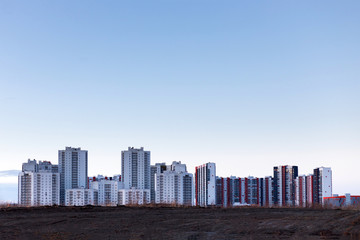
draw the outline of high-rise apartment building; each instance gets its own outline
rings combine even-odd
[[[216,168],[215,163],[207,163],[200,166],[196,167],[195,172],[195,195],[196,205],[201,206],[208,206],[215,205],[216,203],[216,187],[215,189],[216,181]]]
[[[272,177],[258,178],[250,176],[245,178],[237,178],[232,176],[227,178],[216,177],[216,205],[224,207],[242,205],[272,206]]]
[[[215,187],[216,191],[216,204],[217,206],[226,207],[231,206],[231,199],[230,194],[231,196],[230,183],[231,183],[230,178],[225,178],[216,176],[216,183]]]
[[[332,171],[330,167],[322,167],[314,169],[313,180],[313,204],[323,204],[323,198],[326,197],[331,197],[332,195]]]
[[[260,183],[259,185],[260,180],[259,178],[250,176],[250,177],[247,178],[247,196],[246,194],[247,199],[246,203],[250,204],[251,205],[259,205],[260,203],[260,193],[261,195],[260,187]]]
[[[58,150],[58,167],[60,175],[60,200],[61,204],[65,204],[65,195],[66,189],[88,188],[88,150],[82,150],[79,148],[66,147],[65,150]]]
[[[279,206],[294,206],[295,204],[295,180],[298,175],[298,168],[297,166],[293,166],[285,165],[287,166],[282,166],[274,167],[274,175],[273,179],[274,183],[274,189],[273,200],[274,204],[278,205]]]
[[[121,171],[122,182],[124,183],[124,188],[127,189],[135,188],[136,189],[150,189],[151,185],[150,159],[150,151],[144,151],[144,148],[137,149],[130,146],[127,151],[122,151],[122,160],[121,164],[122,168]]]
[[[151,197],[150,199],[152,203],[155,203],[155,188],[156,174],[158,174],[162,173],[167,170],[167,166],[166,163],[156,163],[155,165],[151,165],[150,169],[151,173],[150,172],[151,177],[150,184],[150,189]]]
[[[272,206],[273,204],[273,180],[271,176],[267,176],[264,178],[260,178],[260,192],[261,190],[260,197],[261,195],[260,202],[260,206]]]
[[[248,178],[240,178],[238,179],[239,193],[239,203],[242,204],[249,204],[248,195],[249,190],[248,189]]]
[[[38,163],[34,160],[28,160],[28,162],[23,164],[23,171],[19,173],[18,180],[18,204],[25,206],[37,206],[59,204],[60,202],[60,178],[59,173],[53,172],[51,163],[47,161],[41,161]]]
[[[225,207],[233,205],[241,205],[246,204],[255,205],[259,205],[260,201],[261,192],[259,186],[259,180],[261,179],[255,177],[249,176],[250,177],[240,178],[233,177],[227,178],[221,178],[221,182],[217,181],[217,200],[218,204]],[[218,203],[221,198],[221,204]]]
[[[188,173],[186,169],[186,165],[179,162],[174,162],[169,166],[167,168],[168,170],[155,174],[156,178],[155,190],[156,194],[156,203],[174,204],[185,205],[193,206],[192,188],[193,190],[193,178],[192,174]]]
[[[302,176],[298,176],[295,181],[295,189],[296,187],[295,194],[295,205],[297,206],[306,207],[307,205],[307,177],[304,175],[300,175]]]
[[[308,206],[317,205],[324,205],[324,198],[332,197],[332,173],[331,168],[320,167],[315,169],[313,174],[298,176],[295,181],[296,189],[296,196],[295,194],[296,205],[304,207]]]

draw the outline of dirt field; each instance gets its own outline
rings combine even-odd
[[[101,239],[187,239],[191,240],[204,239],[338,239],[360,239],[360,211],[356,210],[312,209],[282,208],[234,208],[230,209],[212,208],[184,208],[162,207],[53,207],[31,208],[0,208],[0,239]]]

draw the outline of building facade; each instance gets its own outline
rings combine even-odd
[[[106,177],[105,179],[102,179],[98,181],[98,204],[102,206],[116,206],[118,203],[118,201],[119,181],[115,180]]]
[[[273,202],[275,205],[282,206],[294,206],[295,204],[295,180],[298,175],[298,167],[296,166],[291,166],[288,165],[284,166],[278,166],[274,167],[274,171],[273,182],[274,180]]]
[[[167,166],[166,163],[156,163],[155,165],[151,165],[150,170],[151,174],[150,172],[150,183],[151,201],[153,203],[155,203],[155,195],[156,197],[155,188],[156,174],[158,174],[162,173],[167,170]]]
[[[324,197],[324,204],[325,206],[334,207],[347,207],[351,206],[356,207],[360,207],[360,196],[350,195],[352,194],[348,193],[346,195],[340,196]]]
[[[313,189],[314,181],[313,176],[314,175],[310,174],[306,176],[306,205],[308,206],[312,206],[313,204],[313,191],[314,187]]]
[[[65,199],[65,205],[68,206],[77,206],[94,205],[98,205],[98,191],[93,189],[86,189],[83,188],[79,189],[68,189],[66,190]]]
[[[195,195],[196,205],[199,206],[207,206],[216,205],[216,187],[215,189],[216,181],[216,168],[215,163],[207,163],[200,166],[196,167],[195,172]]]
[[[273,205],[273,180],[271,176],[267,176],[263,178],[260,178],[260,192],[261,190],[260,197],[260,206],[266,206],[268,207]]]
[[[23,164],[23,171],[19,173],[18,180],[18,201],[19,205],[26,206],[35,206],[54,205],[59,205],[60,201],[60,178],[59,173],[52,172],[52,164],[47,161],[36,163],[36,160],[28,160],[28,162]]]
[[[121,171],[122,181],[124,184],[124,188],[127,189],[135,188],[136,189],[150,189],[151,185],[150,159],[150,151],[144,151],[144,148],[137,149],[130,146],[127,151],[122,151],[122,160],[121,164],[122,168]]]
[[[313,178],[313,204],[323,204],[323,201],[324,197],[331,197],[332,195],[332,172],[331,168],[327,167],[322,167],[314,169]]]
[[[308,205],[307,200],[307,177],[304,175],[300,175],[302,176],[298,176],[295,181],[295,189],[296,187],[295,196],[295,205],[298,206],[305,207]]]
[[[138,205],[149,204],[150,202],[150,189],[137,189],[134,188],[130,189],[120,189],[118,192],[118,204],[121,205]]]
[[[34,159],[35,160],[28,159],[28,161],[27,162],[22,164],[22,172],[38,172],[38,164],[36,160]]]
[[[60,203],[65,205],[65,195],[66,189],[88,188],[88,151],[78,148],[66,147],[65,150],[58,150],[58,165],[60,176]]]
[[[173,162],[172,165],[167,167],[168,170],[155,174],[156,180],[155,189],[156,195],[155,202],[157,203],[185,205],[193,206],[193,198],[192,194],[193,190],[193,175],[187,172],[185,164],[181,164],[181,162]]]
[[[272,177],[259,178],[250,176],[245,178],[239,178],[231,176],[227,178],[216,177],[216,205],[218,206],[225,207],[247,205],[266,206],[272,206]]]

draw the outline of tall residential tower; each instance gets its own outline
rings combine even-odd
[[[132,189],[130,188],[139,189],[150,189],[151,185],[150,172],[150,151],[144,151],[144,148],[137,149],[130,146],[127,151],[122,151],[121,174],[122,179],[121,179],[124,184],[124,189]]]
[[[196,205],[199,206],[206,206],[215,205],[216,203],[216,170],[215,163],[207,163],[200,166],[196,167],[195,172],[195,195]]]
[[[273,177],[274,185],[274,189],[273,200],[274,204],[278,205],[279,206],[294,206],[295,204],[295,179],[297,178],[298,174],[298,167],[296,166],[291,166],[287,165],[285,166],[279,166],[274,167],[274,179]]]
[[[332,195],[332,171],[330,167],[322,167],[314,169],[313,180],[313,204],[323,204],[323,201],[324,197],[331,197]]]
[[[66,150],[58,150],[58,165],[60,176],[60,202],[63,206],[65,203],[65,193],[67,189],[88,188],[88,150],[81,150],[81,148],[76,148],[66,147]]]

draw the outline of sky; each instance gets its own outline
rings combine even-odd
[[[151,150],[151,163],[179,161],[186,163],[189,172],[194,172],[195,166],[208,162],[216,162],[218,176],[255,176],[260,177],[272,175],[273,165],[299,165],[299,174],[308,174],[318,167],[331,167],[333,171],[333,193],[360,194],[358,170],[360,166],[360,1],[313,1],[217,1],[213,0],[113,1],[32,1],[2,0],[0,6],[0,171],[0,201],[16,201],[17,174],[8,170],[21,170],[21,164],[29,158],[57,163],[57,151],[67,146],[78,147],[89,151],[89,176],[101,174],[110,176],[121,173],[121,151],[131,146]]]

